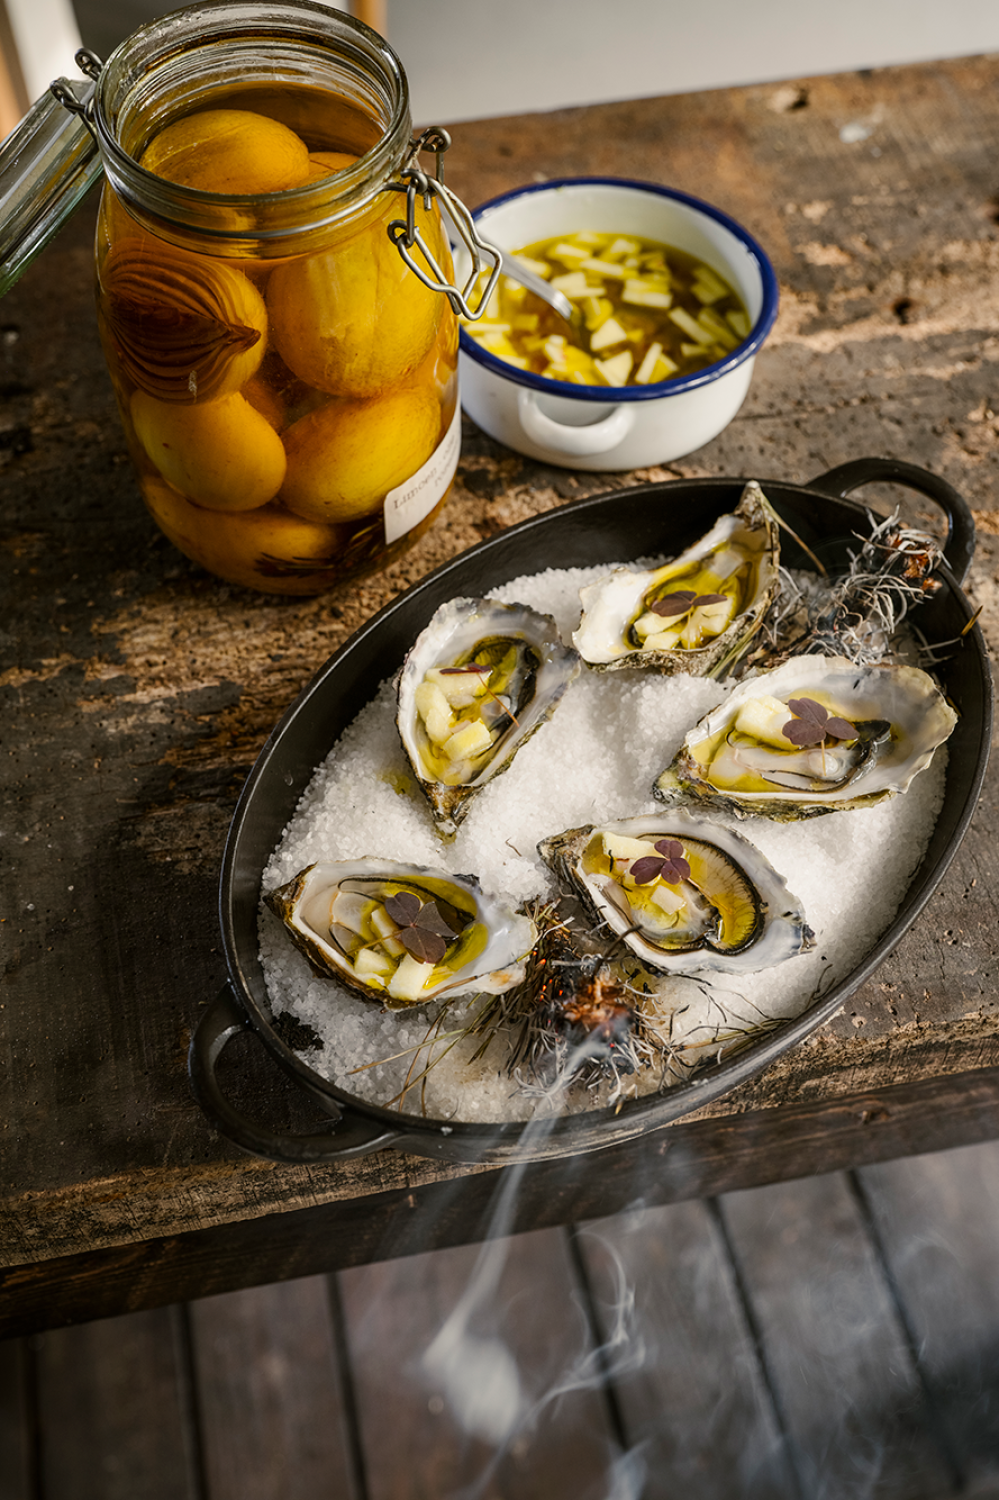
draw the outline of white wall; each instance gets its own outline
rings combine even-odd
[[[388,36],[409,74],[414,120],[419,124],[459,120],[941,58],[999,51],[999,0],[682,0],[459,0],[388,0]]]

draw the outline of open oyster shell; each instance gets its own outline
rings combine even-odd
[[[895,665],[860,667],[845,657],[793,656],[776,669],[747,679],[690,731],[672,764],[658,777],[653,790],[665,802],[685,793],[744,817],[750,813],[788,822],[827,812],[871,805],[906,789],[953,730],[958,718],[928,674],[915,667]]]
[[[578,893],[597,921],[618,936],[647,967],[658,972],[754,972],[784,961],[813,946],[814,938],[800,905],[764,855],[740,833],[699,813],[672,810],[636,818],[574,829],[541,841],[537,850],[559,878]]]
[[[533,921],[484,891],[474,877],[391,861],[370,859],[312,864],[266,897],[267,903],[284,922],[292,938],[322,975],[335,978],[390,1008],[400,1008],[470,991],[501,994],[524,978],[526,960],[538,936]]]
[[[398,679],[397,722],[402,743],[422,788],[430,802],[439,834],[452,839],[472,797],[510,764],[520,747],[550,716],[581,665],[577,653],[562,642],[554,620],[522,604],[504,604],[489,598],[458,598],[439,608],[412,647]]]
[[[702,539],[666,565],[646,571],[620,567],[580,591],[584,614],[572,639],[582,658],[596,669],[647,668],[666,673],[720,676],[742,652],[762,623],[778,584],[779,538],[777,519],[758,484],[752,480],[745,488],[736,511],[721,517]]]

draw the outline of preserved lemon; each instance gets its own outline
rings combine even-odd
[[[278,120],[248,110],[218,109],[197,112],[173,122],[156,136],[141,157],[141,165],[153,173],[179,185],[221,194],[254,194],[274,192],[302,185],[310,177],[308,148],[298,136]]]
[[[289,594],[314,594],[317,574],[335,567],[344,539],[335,527],[308,522],[271,504],[251,511],[228,513],[199,509],[165,482],[147,479],[143,487],[148,509],[169,540],[188,557],[228,581],[242,586]]]
[[[329,151],[309,153],[310,180],[320,180],[343,170],[352,165],[359,159],[351,153]]]
[[[116,240],[100,271],[105,327],[125,374],[141,389],[162,400],[184,402],[208,400],[239,390],[257,371],[266,347],[267,315],[263,297],[246,275],[221,262],[210,262],[162,244],[146,233]]]
[[[263,505],[276,495],[285,476],[286,458],[282,441],[266,418],[239,393],[191,407],[162,402],[138,389],[131,399],[131,414],[136,434],[148,458],[171,485],[200,506],[223,511],[247,511]]]
[[[293,423],[284,436],[289,467],[280,498],[284,505],[301,517],[344,523],[369,514],[378,508],[387,493],[415,473],[430,456],[436,446],[440,429],[440,408],[435,392],[422,386],[394,392],[374,401],[334,401]]]
[[[399,214],[394,202],[386,210],[384,217],[330,251],[279,266],[268,281],[267,298],[273,342],[287,365],[305,382],[333,394],[366,398],[400,383],[421,363],[434,341],[446,304],[441,296],[423,285],[405,264],[386,231],[387,218]],[[440,263],[451,264],[437,218],[419,209],[418,224]]]

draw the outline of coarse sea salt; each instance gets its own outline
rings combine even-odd
[[[664,810],[650,792],[655,777],[673,758],[689,728],[726,696],[726,686],[710,679],[620,671],[601,673],[584,669],[568,689],[553,717],[523,747],[509,769],[477,795],[452,844],[442,844],[399,742],[393,682],[384,682],[315,773],[263,874],[264,891],[284,884],[313,862],[355,858],[392,859],[477,876],[483,886],[515,905],[555,895],[552,876],[535,851],[539,838],[574,827]],[[946,754],[943,746],[906,792],[875,806],[782,825],[764,818],[733,822],[784,876],[816,935],[815,949],[757,974],[704,976],[665,984],[653,1022],[669,1040],[671,1065],[663,1058],[621,1081],[624,1094],[652,1092],[717,1048],[719,1037],[746,1032],[794,1016],[852,972],[888,928],[923,855],[943,801]],[[509,1038],[497,1037],[478,1060],[481,1036],[452,1039],[480,1003],[473,998],[451,1003],[441,1022],[441,1038],[428,1044],[438,1007],[388,1011],[312,971],[273,913],[261,906],[260,955],[273,1013],[287,1012],[313,1029],[322,1044],[304,1055],[313,1070],[358,1099],[388,1106],[406,1089],[402,1109],[441,1121],[492,1122],[602,1106],[610,1091],[574,1087],[553,1096],[524,1089],[509,1075]],[[566,640],[579,623],[579,587],[607,572],[606,568],[543,571],[491,591],[502,602],[523,602],[554,616]]]

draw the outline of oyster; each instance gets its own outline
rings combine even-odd
[[[395,862],[366,859],[312,864],[265,898],[285,924],[291,936],[320,973],[335,978],[394,1009],[470,991],[499,994],[523,980],[526,960],[538,936],[533,922],[484,892],[474,877]]]
[[[580,669],[578,655],[561,641],[554,619],[520,604],[503,604],[492,599],[458,598],[439,608],[410,651],[399,676],[397,723],[404,748],[432,808],[439,834],[452,839],[473,795],[510,764],[520,747],[549,718],[566,688]]]
[[[651,668],[667,673],[720,676],[742,652],[761,625],[778,584],[779,546],[777,519],[757,482],[747,484],[735,512],[722,516],[701,540],[665,566],[642,571],[621,567],[580,591],[584,612],[572,640],[584,660],[598,669]]]
[[[777,668],[744,681],[690,732],[671,766],[660,775],[652,790],[667,802],[684,792],[743,816],[751,812],[786,822],[830,811],[871,805],[906,789],[952,732],[958,718],[928,674],[917,668],[897,665],[859,666],[845,657],[794,656]]]
[[[813,947],[813,936],[798,902],[762,853],[737,831],[699,815],[678,810],[599,825],[587,825],[541,841],[537,850],[554,872],[580,895],[599,923],[618,935],[648,968],[661,972],[717,971],[746,973],[769,967]]]

